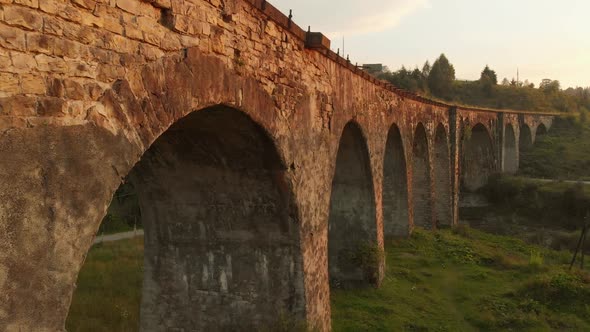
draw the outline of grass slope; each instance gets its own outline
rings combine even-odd
[[[339,290],[332,293],[332,315],[334,331],[449,331],[502,330],[546,331],[553,330],[590,330],[590,276],[580,271],[568,274],[565,267],[570,258],[570,254],[527,245],[522,241],[507,237],[496,236],[465,228],[458,228],[454,232],[447,230],[436,233],[417,230],[410,239],[391,242],[386,246],[387,270],[383,285],[380,289]],[[92,249],[80,274],[67,325],[68,331],[137,331],[141,288],[143,247],[141,240],[135,239],[106,244]]]
[[[549,250],[527,245],[521,241],[507,237],[495,236],[472,230],[463,229],[462,235],[446,231],[434,233],[417,230],[409,240],[396,241],[387,246],[387,269],[385,281],[380,289],[372,289],[337,291],[332,294],[334,331],[490,331],[507,330],[530,331],[571,330],[590,330],[590,295],[590,277],[585,273],[568,273],[564,267],[570,258],[569,254]]]

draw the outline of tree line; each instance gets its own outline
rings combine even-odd
[[[377,77],[386,80],[398,87],[424,96],[428,96],[459,104],[491,108],[537,111],[570,112],[578,112],[585,115],[590,109],[590,87],[562,89],[559,80],[544,79],[538,87],[526,80],[522,82],[514,79],[510,80],[506,78],[499,82],[496,72],[486,65],[482,71],[478,81],[456,80],[454,67],[443,53],[431,66],[427,60],[421,69],[417,68],[410,70],[403,67],[396,71],[386,70]]]

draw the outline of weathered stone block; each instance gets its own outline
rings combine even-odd
[[[37,31],[41,31],[43,24],[43,18],[35,11],[30,10],[22,7],[11,6],[4,9],[4,19],[7,24],[24,28],[25,29]]]
[[[20,84],[18,75],[10,73],[0,73],[0,97],[4,97],[11,96],[20,92]]]
[[[0,24],[0,46],[9,49],[19,50],[24,51],[26,47],[25,33],[21,30],[17,28]]]
[[[40,53],[44,53],[49,55],[53,54],[54,37],[48,35],[37,33],[28,33],[26,37],[27,43],[27,50],[31,52]]]
[[[117,0],[116,3],[117,7],[118,7],[130,13],[137,15],[141,13],[140,5],[142,4],[138,1],[136,0]]]
[[[12,65],[12,60],[11,62],[10,54],[6,51],[2,49],[0,49],[0,70],[5,71],[9,71]]]
[[[67,62],[68,69],[68,73],[72,76],[77,77],[96,78],[97,74],[97,64],[89,63],[80,61],[71,60]]]
[[[61,4],[55,1],[51,0],[50,1],[42,0],[39,5],[39,8],[43,11],[50,14],[55,14],[59,12]]]
[[[19,4],[30,7],[35,8],[39,8],[39,0],[14,0],[14,3]]]
[[[66,97],[69,99],[78,100],[85,100],[86,96],[86,91],[83,85],[78,82],[74,80],[68,79],[67,79],[63,81],[63,83]]]
[[[21,76],[22,93],[27,94],[46,94],[47,90],[45,78],[39,75],[31,74],[26,74]]]
[[[36,67],[37,63],[33,55],[29,53],[23,53],[14,51],[10,53],[11,55],[13,70],[20,73],[25,72],[30,72]]]
[[[63,58],[49,56],[44,54],[39,54],[35,56],[35,60],[37,64],[37,70],[47,72],[62,73],[66,73],[68,70],[68,66]]]
[[[37,97],[31,97],[19,95],[11,97],[0,98],[0,115],[19,116],[32,116],[36,114],[37,101]]]
[[[93,10],[96,4],[96,1],[94,0],[72,0],[72,4],[73,3],[78,6],[86,9]]]
[[[53,41],[54,51],[53,49],[53,54],[61,57],[65,56],[70,58],[74,58],[83,57],[85,52],[81,52],[82,45],[76,42],[65,39],[59,39],[55,38]]]
[[[66,20],[71,21],[76,23],[80,23],[82,18],[82,15],[79,9],[76,8],[69,4],[65,4],[67,5],[61,7],[57,14]]]
[[[36,110],[38,115],[43,116],[52,116],[59,117],[65,115],[65,110],[64,108],[65,102],[62,98],[49,97],[39,98]]]
[[[63,34],[64,29],[62,21],[54,17],[45,17],[44,20],[44,24],[43,31],[44,33],[53,35],[62,36]]]

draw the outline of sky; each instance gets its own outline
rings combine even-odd
[[[306,30],[309,25],[312,31],[322,32],[332,40],[332,50],[341,49],[344,37],[344,53],[349,54],[352,63],[381,63],[396,71],[403,65],[411,69],[417,66],[421,68],[427,59],[432,64],[441,53],[445,53],[455,68],[457,79],[477,80],[486,64],[497,72],[499,80],[516,78],[518,68],[521,81],[528,80],[538,86],[541,80],[547,78],[561,81],[562,88],[581,86],[590,87],[590,1],[585,0],[364,0],[270,0],[269,2],[286,13],[293,9],[293,21]]]

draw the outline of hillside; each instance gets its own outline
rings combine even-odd
[[[556,118],[552,127],[545,135],[540,137],[535,143],[532,149],[522,151],[520,163],[520,174],[526,176],[540,178],[567,179],[569,180],[590,179],[590,125],[583,114],[580,120],[572,117],[560,118]]]

